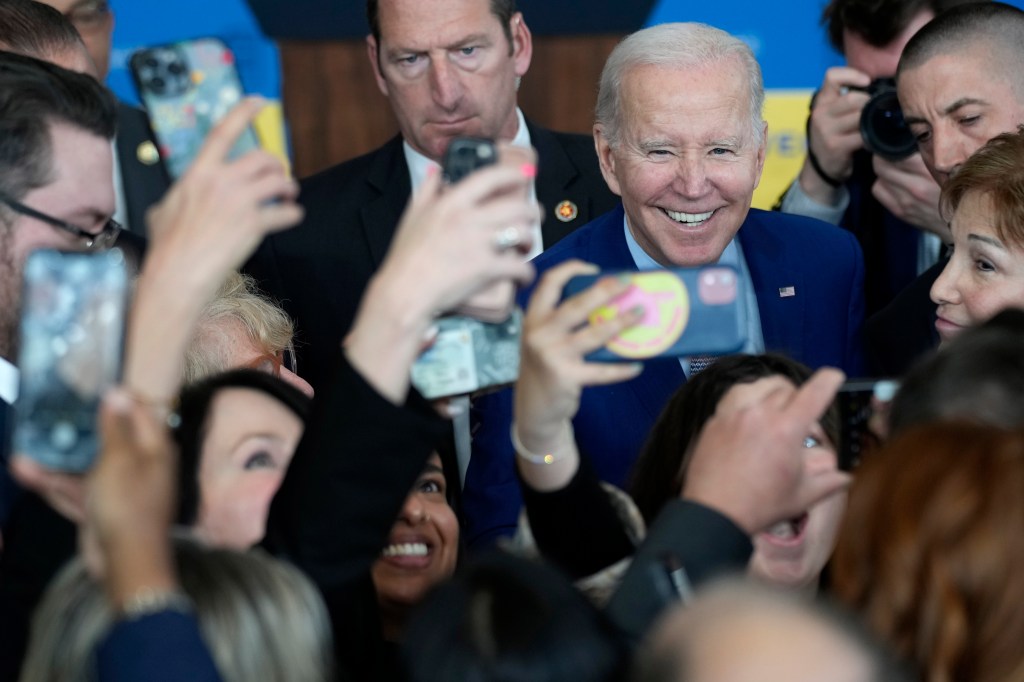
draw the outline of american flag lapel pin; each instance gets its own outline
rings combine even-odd
[[[792,297],[796,295],[795,286],[788,286],[779,288],[779,294],[780,298]]]

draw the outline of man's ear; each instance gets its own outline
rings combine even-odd
[[[367,53],[378,87],[382,94],[386,96],[389,96],[388,86],[380,67],[381,63],[380,61],[379,46],[375,37],[371,34],[366,36]]]
[[[616,172],[616,165],[612,147],[604,133],[602,124],[594,124],[593,133],[593,137],[601,171],[606,183],[611,191],[615,194],[621,197],[622,195]]]
[[[511,19],[510,35],[512,39],[512,55],[516,76],[521,77],[525,75],[529,68],[532,58],[532,35],[520,12],[516,12]]]

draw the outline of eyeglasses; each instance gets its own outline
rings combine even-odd
[[[27,206],[0,192],[0,201],[16,212],[25,216],[33,218],[70,233],[79,238],[85,249],[90,250],[105,250],[112,245],[121,231],[121,225],[113,219],[108,219],[99,233],[92,233],[68,222],[53,217]]]
[[[260,356],[245,364],[245,367],[269,373],[280,378],[282,374],[282,368],[294,373],[296,372],[296,364],[294,352],[291,348],[286,348],[274,353],[267,353]]]
[[[108,18],[110,14],[110,8],[107,0],[88,0],[84,2],[80,2],[63,14],[80,32],[94,30],[102,25]]]

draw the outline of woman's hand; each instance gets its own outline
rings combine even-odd
[[[394,402],[403,402],[408,389],[410,368],[434,319],[492,285],[502,281],[530,282],[534,269],[522,259],[532,245],[531,227],[541,219],[539,206],[529,198],[529,188],[536,171],[535,151],[501,145],[498,163],[475,172],[452,186],[443,186],[439,172],[430,176],[410,201],[384,262],[369,284],[351,333],[344,343],[350,362],[380,392]]]
[[[523,478],[538,491],[556,489],[568,483],[576,469],[578,458],[570,422],[577,412],[583,387],[621,382],[635,377],[643,369],[641,364],[587,362],[586,356],[641,319],[643,310],[631,310],[610,321],[597,324],[588,324],[590,313],[626,292],[632,284],[626,279],[608,277],[600,279],[595,285],[561,303],[562,290],[572,277],[597,273],[597,267],[574,260],[559,265],[545,274],[533,294],[524,318],[520,373],[515,389],[513,429],[520,446],[530,453],[538,454],[551,453],[555,461],[551,464],[534,464],[521,457],[517,458]]]
[[[211,132],[192,165],[148,216],[151,244],[138,284],[130,321],[125,357],[124,383],[135,393],[152,401],[169,404],[180,388],[182,358],[201,311],[228,275],[247,259],[267,234],[296,224],[303,217],[303,209],[294,202],[299,190],[278,159],[263,150],[252,151],[237,159],[228,159],[231,148],[264,104],[260,99],[247,99],[233,109]]]
[[[96,466],[88,477],[86,499],[86,520],[80,540],[89,570],[105,582],[115,608],[143,589],[170,590],[176,586],[169,535],[176,507],[176,456],[165,426],[148,406],[140,405],[121,389],[115,389],[105,397],[99,415],[102,445]]]

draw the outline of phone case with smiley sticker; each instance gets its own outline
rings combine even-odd
[[[636,307],[642,307],[644,314],[640,322],[619,334],[604,346],[588,355],[586,359],[597,361],[638,361],[661,357],[709,355],[714,356],[739,352],[747,341],[747,315],[737,270],[731,266],[713,265],[698,268],[628,272],[608,272],[572,278],[563,290],[563,299],[572,296],[590,287],[599,279],[609,276],[630,276],[632,287],[608,304],[591,312],[589,319],[591,324],[609,321]]]

